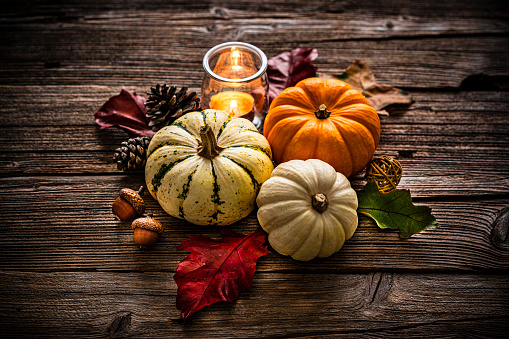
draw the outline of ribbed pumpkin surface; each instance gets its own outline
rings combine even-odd
[[[273,168],[269,143],[249,120],[238,118],[232,118],[222,111],[206,110],[205,111],[188,113],[160,131],[153,137],[148,149],[149,154],[145,170],[145,177],[147,186],[152,195],[166,212],[175,217],[182,218],[199,225],[228,225],[248,215],[255,207],[255,199],[261,184],[269,178]],[[200,128],[205,125],[209,125],[218,144],[222,149],[217,156],[210,159],[198,154],[202,146]]]
[[[339,172],[348,177],[360,171],[371,159],[379,142],[380,136],[380,121],[377,113],[369,104],[366,98],[358,91],[353,89],[347,84],[338,80],[329,80],[325,82],[318,78],[308,78],[300,82],[294,87],[287,88],[276,97],[272,103],[264,124],[264,134],[271,145],[275,162],[280,163],[295,159],[320,159],[330,164]],[[322,104],[330,114],[322,118],[316,117]]]
[[[317,257],[327,257],[340,250],[346,240],[350,239],[354,233],[358,224],[357,210],[358,204],[357,197],[348,180],[345,176],[335,171],[331,166],[324,162],[316,159],[309,159],[305,161],[294,160],[278,165],[272,173],[271,178],[264,183],[257,198],[258,210],[257,217],[262,228],[269,234],[268,239],[272,247],[279,253],[283,255],[288,255],[297,260],[307,261]],[[322,195],[328,202],[320,209],[314,207],[313,202],[315,195]]]

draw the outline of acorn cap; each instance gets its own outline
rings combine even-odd
[[[131,189],[126,188],[122,188],[120,192],[120,197],[126,200],[136,211],[140,215],[144,213],[145,209],[145,205],[144,201],[140,195],[135,191]]]
[[[132,229],[141,228],[157,232],[158,233],[162,233],[164,230],[162,224],[153,218],[149,216],[145,216],[147,217],[142,217],[137,219],[133,221],[132,225]]]

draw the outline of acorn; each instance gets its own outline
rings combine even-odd
[[[162,224],[156,220],[150,215],[143,217],[141,217],[133,221],[132,226],[134,230],[134,240],[137,245],[142,249],[146,249],[155,244],[159,238],[159,234],[164,231]]]
[[[116,218],[122,221],[129,221],[133,219],[137,216],[143,214],[145,210],[145,205],[144,201],[140,195],[143,194],[144,188],[142,185],[139,190],[135,191],[131,189],[125,188],[121,189],[119,196],[114,202],[112,206],[112,211]]]

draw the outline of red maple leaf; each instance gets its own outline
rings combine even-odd
[[[177,249],[192,252],[179,264],[174,279],[178,286],[177,295],[177,307],[180,311],[184,320],[193,313],[206,306],[221,301],[227,301],[231,302],[239,297],[240,292],[250,289],[250,285],[255,271],[257,258],[270,253],[264,245],[266,238],[266,233],[260,229],[247,236],[232,231],[224,227],[221,232],[222,240],[216,241],[204,236],[193,236],[183,241]]]
[[[144,104],[147,99],[142,96],[138,95],[133,91],[128,90],[126,87],[123,87],[121,93],[110,98],[94,115],[96,123],[103,128],[117,126],[123,129],[128,133],[129,137],[144,136],[151,137],[155,134],[148,125],[148,119],[146,116],[146,109]]]

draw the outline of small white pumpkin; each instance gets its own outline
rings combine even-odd
[[[347,178],[325,162],[315,159],[304,160],[292,160],[281,164],[274,169],[270,178],[262,185],[257,199],[258,211],[257,216],[261,226],[269,234],[268,238],[271,245],[277,252],[283,255],[289,255],[295,260],[307,261],[317,257],[327,257],[340,250],[346,240],[350,239],[356,230],[358,223],[357,209],[358,203],[356,194]]]
[[[154,135],[148,148],[148,155],[145,171],[145,178],[148,190],[166,212],[171,215],[199,225],[228,225],[248,215],[256,205],[255,199],[261,185],[269,178],[273,168],[270,146],[265,138],[248,119],[232,118],[225,112],[209,109],[202,112],[191,112],[176,120],[173,124],[162,129]]]

